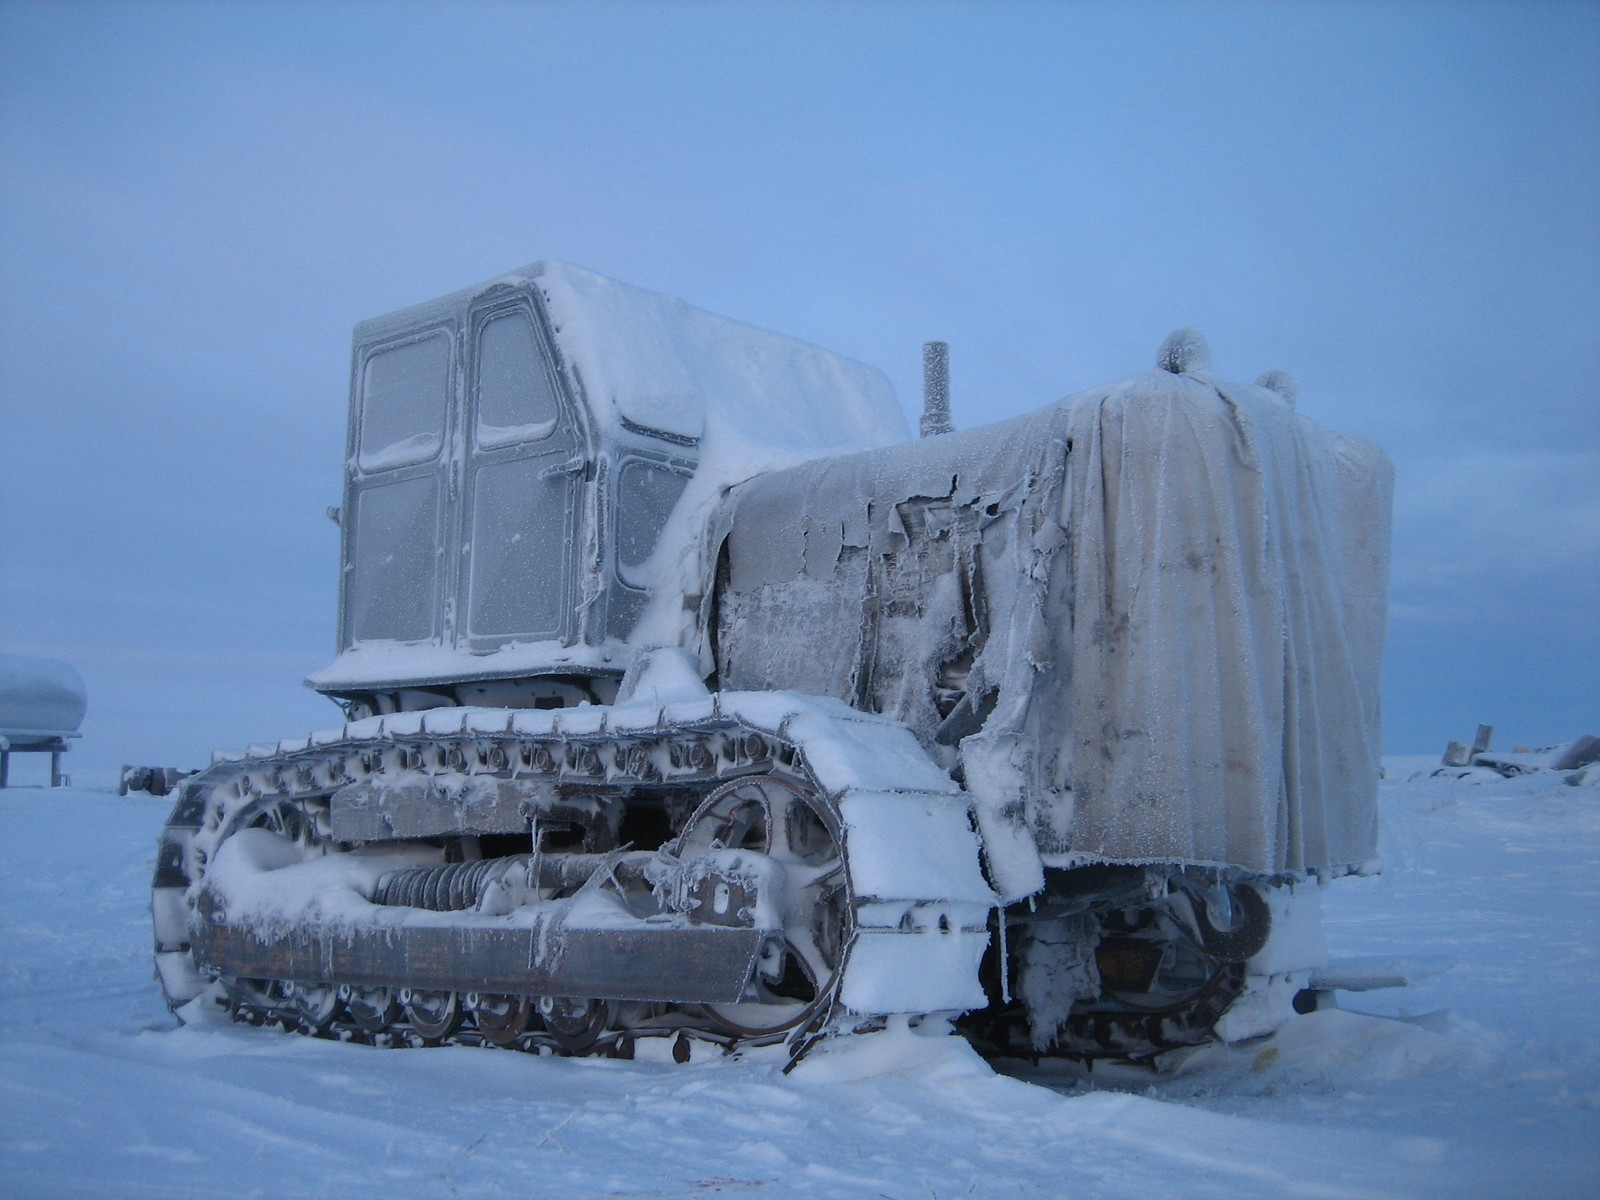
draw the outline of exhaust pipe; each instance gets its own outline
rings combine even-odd
[[[950,417],[948,376],[948,344],[941,341],[930,341],[923,345],[924,407],[920,424],[920,433],[923,438],[949,433],[954,429]]]

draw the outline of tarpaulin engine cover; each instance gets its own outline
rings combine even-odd
[[[999,425],[801,466],[746,483],[708,546],[725,554],[709,628],[720,687],[818,692],[904,720],[973,794],[993,873],[1003,893],[1019,897],[1038,886],[1040,866],[1100,861],[1211,864],[1267,874],[1357,868],[1375,856],[1379,734],[1378,674],[1384,628],[1392,468],[1377,448],[1317,426],[1268,389],[1223,384],[1206,372],[1153,371]]]

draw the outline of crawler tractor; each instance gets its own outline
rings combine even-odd
[[[904,1022],[950,1021],[984,1053],[1146,1061],[1268,1032],[1305,1007],[1321,957],[1318,896],[1329,878],[1365,869],[1374,857],[1378,662],[1382,644],[1390,475],[1381,453],[1298,415],[1292,381],[1277,372],[1248,387],[1215,379],[1192,330],[1169,338],[1154,370],[989,427],[954,433],[935,402],[914,442],[885,377],[848,359],[563,264],[544,263],[356,328],[343,500],[337,658],[307,682],[343,708],[339,727],[225,754],[182,782],[161,842],[152,902],[159,981],[180,1018],[220,1005],[238,1020],[381,1044],[483,1043],[548,1053],[629,1055],[644,1037],[670,1038],[673,1051],[781,1043],[796,1058],[819,1040]]]

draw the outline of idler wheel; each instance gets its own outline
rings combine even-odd
[[[681,860],[717,848],[748,850],[768,856],[782,867],[787,887],[782,936],[772,939],[764,950],[744,1002],[707,1005],[703,1007],[727,1032],[756,1038],[790,1029],[807,1019],[827,1000],[842,962],[851,906],[838,821],[822,800],[789,781],[772,776],[754,776],[730,782],[712,793],[686,824],[674,853]]]

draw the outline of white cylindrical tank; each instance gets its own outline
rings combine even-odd
[[[0,653],[0,734],[18,748],[32,738],[47,739],[77,736],[87,709],[87,689],[81,674],[68,663],[56,659]]]

